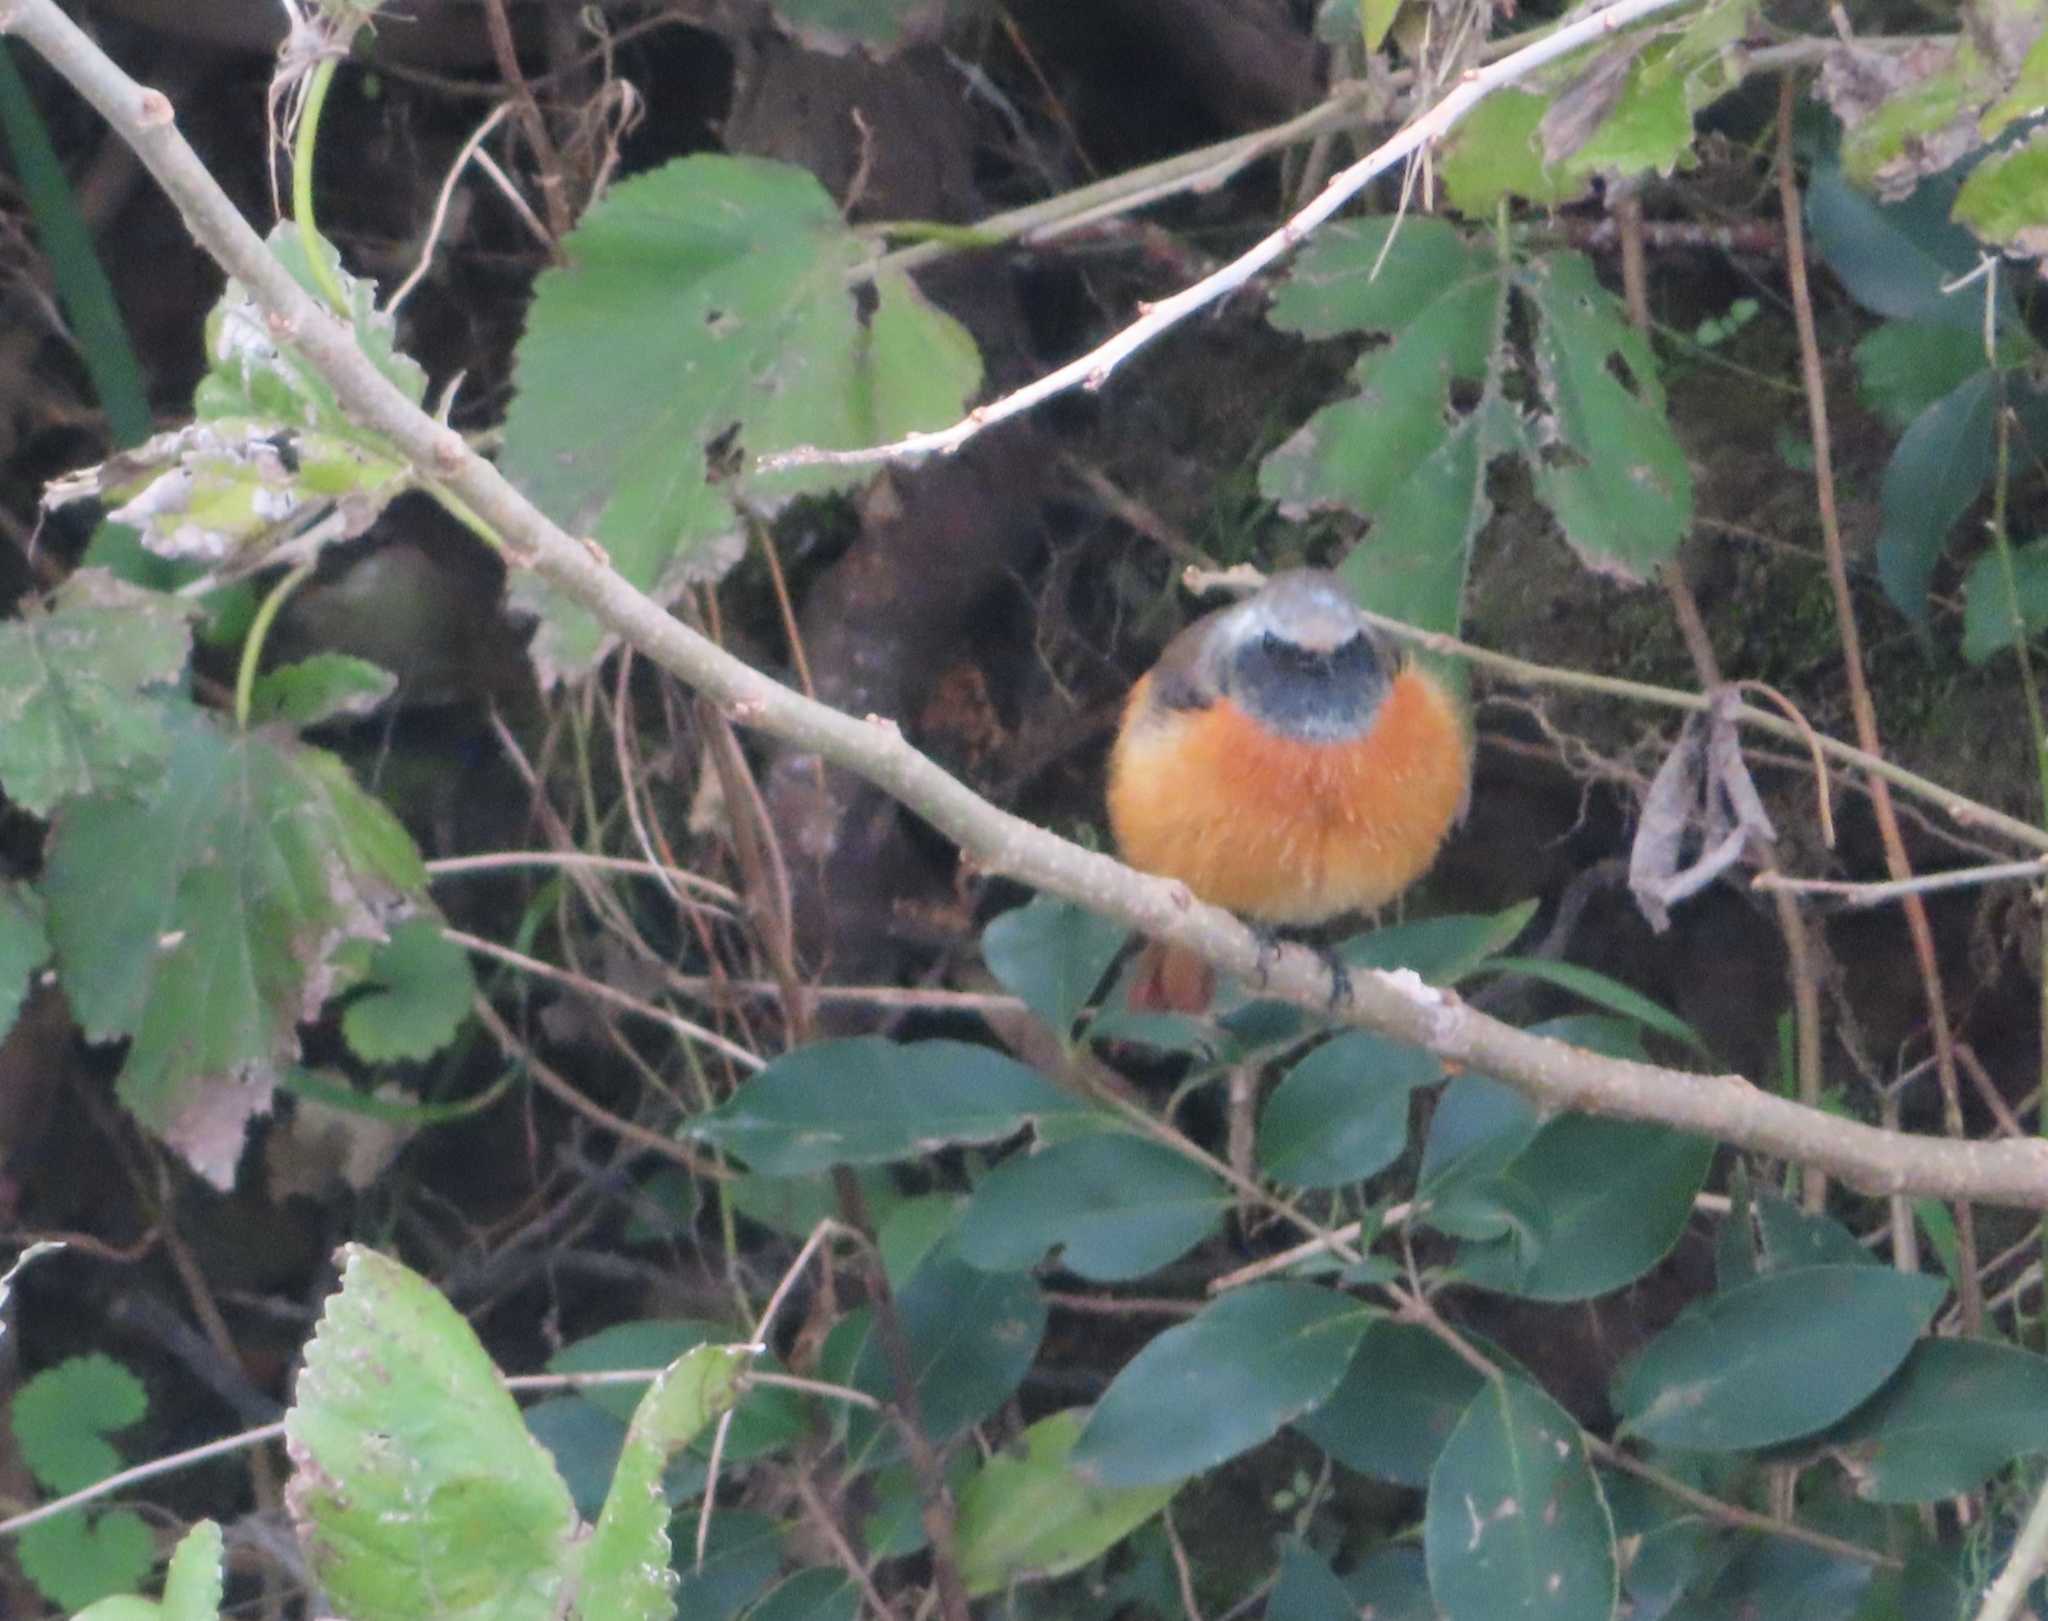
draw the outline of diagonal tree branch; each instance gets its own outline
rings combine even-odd
[[[512,558],[576,599],[647,656],[721,706],[740,724],[761,729],[868,778],[947,835],[983,871],[1003,873],[1205,955],[1229,972],[1252,977],[1263,967],[1259,940],[1229,913],[1194,901],[1182,886],[1136,872],[992,806],[907,744],[891,724],[841,714],[785,688],[697,635],[610,570],[594,546],[570,537],[541,514],[453,431],[415,407],[377,371],[344,327],[298,287],[176,131],[171,102],[125,75],[49,0],[0,0],[0,33],[14,32],[80,91],[135,150],[178,207],[196,239],[261,302],[279,339],[290,342],[326,377],[343,403],[497,531]],[[1337,1016],[1513,1084],[1547,1108],[1584,1110],[1660,1122],[1820,1168],[1874,1194],[1902,1192],[2048,1209],[2048,1141],[1969,1142],[1898,1133],[1840,1119],[1759,1091],[1737,1077],[1711,1077],[1604,1057],[1503,1025],[1408,973],[1355,973],[1353,1001]],[[1271,966],[1269,992],[1310,1009],[1324,1006],[1329,981],[1318,957],[1291,947]]]

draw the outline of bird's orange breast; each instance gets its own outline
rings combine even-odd
[[[1127,860],[1139,868],[1183,881],[1198,897],[1261,921],[1302,925],[1386,903],[1426,871],[1464,800],[1469,776],[1469,740],[1458,706],[1432,677],[1413,667],[1401,671],[1362,737],[1332,745],[1304,742],[1268,732],[1227,699],[1197,710],[1175,711],[1153,705],[1148,675],[1133,688],[1111,763],[1108,801],[1114,834]]]

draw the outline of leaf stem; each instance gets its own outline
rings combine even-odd
[[[317,561],[310,558],[298,565],[280,579],[256,610],[243,644],[235,688],[235,718],[238,729],[247,729],[255,678],[261,662],[262,651],[273,622],[286,601],[311,573]]]
[[[294,140],[292,186],[294,224],[312,276],[323,297],[345,322],[351,319],[348,297],[327,261],[325,244],[317,228],[313,197],[313,173],[319,123],[339,59],[325,55],[316,63],[307,83]]]

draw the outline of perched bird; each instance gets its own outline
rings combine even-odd
[[[1306,925],[1387,903],[1427,871],[1469,790],[1471,744],[1462,708],[1447,691],[1364,619],[1340,579],[1325,571],[1301,570],[1275,574],[1261,590],[1184,628],[1129,694],[1109,768],[1108,807],[1117,845],[1130,865],[1184,882],[1195,895],[1263,925]],[[1158,1010],[1201,1011],[1213,994],[1213,973],[1201,958],[1153,943],[1130,992],[1133,1005]]]

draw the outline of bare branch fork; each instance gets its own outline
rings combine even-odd
[[[1240,288],[1265,267],[1285,256],[1349,202],[1367,183],[1444,136],[1486,97],[1587,44],[1690,0],[1617,0],[1488,65],[1467,71],[1440,101],[1366,156],[1337,174],[1312,202],[1236,260],[1171,297],[1143,308],[1140,317],[1095,349],[1006,396],[977,408],[948,429],[912,434],[889,445],[847,450],[800,447],[760,458],[763,470],[818,464],[853,465],[918,459],[929,454],[949,454],[990,426],[1023,413],[1072,387],[1101,388],[1114,370],[1139,349],[1186,318]]]
[[[1008,875],[1203,954],[1231,973],[1252,977],[1262,966],[1259,940],[1229,913],[1193,900],[1183,886],[1136,872],[990,805],[906,743],[891,723],[853,718],[798,695],[705,640],[613,572],[596,552],[549,521],[453,431],[416,407],[377,371],[349,331],[299,286],[240,214],[176,130],[170,101],[117,69],[52,0],[0,0],[0,32],[16,33],[80,91],[132,147],[180,209],[196,240],[260,302],[277,337],[295,345],[360,421],[374,428],[496,530],[513,559],[579,601],[632,646],[748,724],[870,779],[951,838],[980,869]],[[1339,1017],[1513,1084],[1547,1108],[1587,1110],[1666,1124],[1816,1167],[1874,1193],[1908,1193],[2048,1209],[2048,1141],[1967,1142],[1893,1132],[1833,1117],[1757,1090],[1736,1078],[1706,1076],[1604,1057],[1503,1025],[1407,973],[1355,973],[1353,999]],[[1313,953],[1290,948],[1271,969],[1269,992],[1310,1009],[1324,1006],[1328,977]],[[1648,15],[1655,5],[1611,7],[1602,17]]]

